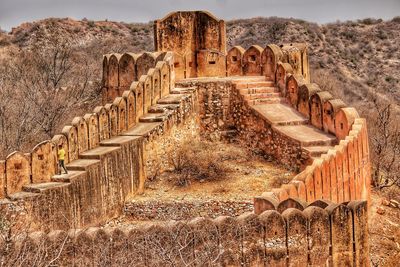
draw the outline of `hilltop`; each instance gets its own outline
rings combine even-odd
[[[228,46],[240,45],[246,48],[253,44],[263,45],[272,43],[308,42],[313,75],[318,82],[353,104],[366,99],[367,95],[375,90],[388,100],[394,100],[396,104],[400,104],[400,51],[397,44],[400,39],[400,17],[387,21],[367,19],[357,21],[340,22],[321,25],[300,20],[271,17],[234,20],[227,22],[227,40]],[[87,20],[77,21],[69,18],[59,19],[51,18],[34,22],[24,23],[14,29],[7,35],[3,33],[0,39],[0,47],[9,45],[21,48],[29,48],[35,45],[46,45],[55,36],[80,47],[95,47],[98,54],[96,60],[100,62],[100,53],[129,51],[133,52],[148,51],[154,50],[152,23],[130,23],[106,21],[95,21]],[[337,78],[327,82],[325,77],[332,74]]]

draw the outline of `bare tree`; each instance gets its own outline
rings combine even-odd
[[[373,109],[369,116],[370,139],[372,148],[372,160],[374,164],[373,179],[374,185],[380,188],[389,187],[393,185],[400,185],[400,136],[399,119],[391,103],[384,103],[375,96],[372,97]]]

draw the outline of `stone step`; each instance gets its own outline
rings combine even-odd
[[[246,100],[254,100],[270,98],[278,98],[280,97],[280,93],[274,92],[272,93],[262,93],[248,94],[244,94],[243,97]]]
[[[279,93],[279,89],[275,87],[255,87],[253,88],[238,89],[241,94],[248,94],[265,93]]]
[[[103,158],[106,154],[117,151],[121,148],[117,147],[105,146],[100,146],[95,148],[84,152],[80,154],[79,153],[79,158],[82,159],[99,159]]]
[[[229,76],[228,78],[234,82],[234,83],[249,82],[267,81],[265,76]]]
[[[196,87],[175,87],[175,88],[171,90],[171,94],[185,94],[192,93],[196,91]]]
[[[161,126],[162,128],[162,122],[156,122],[144,123],[140,122],[137,124],[132,128],[125,132],[121,133],[121,135],[126,136],[141,136],[145,137],[152,133],[153,131],[157,131]]]
[[[68,186],[68,184],[67,183],[59,182],[47,182],[45,183],[41,183],[25,185],[23,187],[23,191],[27,192],[36,193],[42,193],[46,191]]]
[[[308,119],[306,118],[300,113],[287,104],[277,103],[274,103],[266,105],[257,105],[251,106],[260,116],[264,118],[272,125],[295,125],[308,124]]]
[[[126,135],[128,136],[119,136],[113,137],[109,139],[104,140],[100,142],[100,146],[111,147],[119,147],[127,143],[130,143],[142,137],[138,136],[130,136]]]
[[[176,110],[181,105],[177,104],[155,104],[148,108],[148,113],[162,113],[166,111],[167,110]]]
[[[162,98],[157,101],[157,104],[179,104],[186,98],[190,96],[187,94],[171,94],[167,96]]]
[[[10,194],[6,197],[12,201],[23,201],[31,199],[33,199],[40,196],[40,194],[39,193],[35,193],[22,191],[21,192],[17,192],[12,194]]]
[[[78,159],[76,160],[75,160],[66,165],[66,169],[69,171],[85,171],[90,167],[96,164],[100,164],[100,160],[96,159]]]
[[[309,125],[288,125],[286,126],[273,126],[274,129],[284,135],[300,143],[302,147],[319,146],[331,146],[336,145],[337,141],[336,137],[326,133],[320,130],[313,126]]]
[[[271,97],[269,98],[259,99],[245,100],[245,101],[247,104],[252,106],[257,105],[273,104],[280,103],[286,103],[286,100],[284,98],[280,97]]]
[[[85,175],[87,173],[84,171],[68,171],[68,173],[66,174],[62,174],[54,175],[51,179],[51,181],[55,182],[70,183],[70,182],[79,178]]]
[[[237,90],[238,89],[252,88],[259,87],[273,87],[274,85],[274,83],[270,81],[251,81],[247,82],[235,82]]]
[[[147,123],[154,122],[162,122],[168,118],[168,113],[166,112],[162,112],[164,113],[148,113],[144,115],[139,118],[139,122]]]
[[[303,150],[311,156],[309,157],[319,157],[323,154],[325,154],[327,153],[329,149],[333,149],[335,147],[331,146],[306,146],[308,147],[303,147]]]

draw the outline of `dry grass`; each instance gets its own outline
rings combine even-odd
[[[194,181],[212,181],[225,179],[229,173],[234,170],[224,162],[230,160],[237,160],[241,159],[246,160],[247,156],[239,153],[243,151],[232,149],[228,151],[222,148],[220,143],[213,142],[202,140],[187,141],[180,146],[174,154],[171,153],[168,160],[173,168],[173,173],[178,175],[171,182],[179,186],[188,186]]]

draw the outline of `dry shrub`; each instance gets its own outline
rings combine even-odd
[[[227,174],[230,170],[224,163],[227,159],[225,153],[218,153],[218,144],[206,141],[197,140],[195,141],[185,141],[175,152],[169,156],[169,162],[173,167],[173,173],[177,174],[176,179],[173,179],[175,184],[179,186],[187,186],[193,181],[212,181],[226,178]]]

